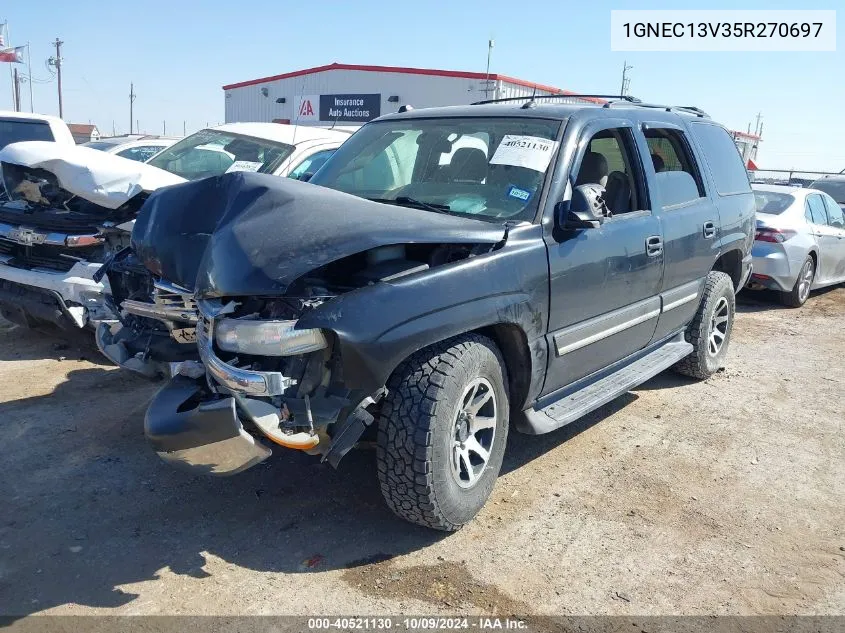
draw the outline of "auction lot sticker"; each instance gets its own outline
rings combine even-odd
[[[540,172],[544,172],[548,166],[557,148],[558,142],[539,137],[523,135],[505,135],[489,162],[493,164],[509,165],[519,167],[523,167]]]
[[[832,10],[611,10],[611,51],[745,51],[764,52],[787,51],[836,51],[836,11]]]

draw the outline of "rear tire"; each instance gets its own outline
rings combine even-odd
[[[700,304],[695,316],[686,333],[686,340],[693,345],[694,351],[673,367],[678,373],[699,379],[707,379],[718,371],[723,365],[728,348],[735,314],[735,299],[733,283],[730,277],[725,273],[713,271],[708,274]]]
[[[445,531],[455,531],[471,520],[485,504],[493,488],[501,467],[507,438],[509,409],[506,368],[500,352],[492,340],[479,335],[469,334],[456,337],[416,352],[401,364],[388,381],[388,393],[383,402],[379,419],[377,454],[378,473],[382,492],[387,504],[398,516],[418,525]]]
[[[794,308],[802,307],[806,302],[809,297],[816,270],[815,262],[812,256],[808,256],[803,264],[796,281],[791,291],[780,293],[781,302],[786,306]]]

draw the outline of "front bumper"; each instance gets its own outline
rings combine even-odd
[[[271,449],[257,442],[243,427],[238,417],[235,398],[230,397],[202,402],[203,382],[177,375],[156,394],[149,406],[145,418],[145,435],[161,458],[170,464],[192,472],[218,476],[223,476],[236,474],[261,462],[271,455]]]
[[[11,283],[19,295],[30,295],[36,302],[22,301],[7,293],[0,294],[0,305],[8,312],[19,315],[20,319],[29,324],[30,319],[47,320],[62,326],[69,325],[81,328],[89,324],[96,325],[100,322],[113,320],[114,316],[105,302],[105,293],[109,292],[108,283],[94,281],[94,274],[102,265],[98,263],[78,262],[67,272],[58,272],[41,269],[26,270],[7,265],[0,260],[0,279]],[[37,300],[37,296],[45,294],[52,297],[57,307],[46,312],[39,308],[39,304],[44,304],[44,300]]]

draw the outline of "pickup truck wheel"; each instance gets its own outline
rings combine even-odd
[[[693,345],[694,351],[674,366],[675,370],[682,374],[699,379],[709,378],[721,368],[728,349],[735,313],[735,298],[732,280],[727,274],[713,271],[709,273],[706,279],[703,295],[697,312],[686,333],[686,339]]]
[[[791,291],[780,293],[781,301],[785,306],[797,308],[803,306],[809,297],[815,274],[815,262],[812,256],[808,256],[805,261],[802,267],[798,277]]]
[[[388,393],[383,402],[379,422],[377,450],[378,473],[382,492],[388,506],[399,516],[413,523],[440,530],[453,531],[470,521],[483,506],[491,493],[501,467],[507,438],[509,409],[506,369],[500,352],[491,339],[472,334],[457,337],[416,352],[401,364],[388,381]]]

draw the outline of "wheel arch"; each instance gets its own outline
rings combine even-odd
[[[527,401],[534,372],[533,361],[526,333],[517,323],[498,323],[473,330],[474,332],[491,339],[496,344],[503,356],[507,372],[510,401],[513,407],[521,409]]]
[[[727,274],[732,280],[735,292],[739,292],[742,281],[742,274],[743,254],[740,249],[736,248],[724,252],[717,258],[711,270]]]

